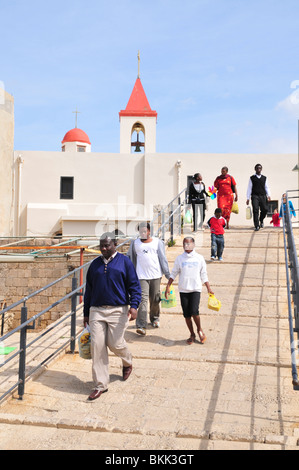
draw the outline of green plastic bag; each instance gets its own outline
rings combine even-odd
[[[166,300],[165,295],[165,289],[164,289],[161,295],[161,307],[164,308],[169,308],[176,307],[177,304],[176,297],[174,290],[172,288],[168,295],[168,297]]]
[[[185,215],[184,222],[187,223],[192,223],[192,216],[190,210],[188,210]]]

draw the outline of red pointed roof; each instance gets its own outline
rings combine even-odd
[[[69,142],[76,142],[76,141],[84,143],[90,144],[90,141],[88,135],[82,130],[78,128],[73,128],[75,129],[72,129],[66,133],[62,141],[62,143]]]
[[[140,78],[137,78],[134,87],[127,105],[126,109],[119,112],[119,116],[150,116],[157,117],[157,112],[151,109],[142,85]]]

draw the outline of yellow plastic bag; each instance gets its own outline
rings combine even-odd
[[[174,289],[172,288],[169,293],[167,300],[165,297],[165,288],[163,291],[161,295],[161,307],[164,308],[169,308],[176,307],[177,305],[176,297]]]
[[[208,308],[217,311],[219,311],[221,306],[221,302],[214,296],[216,295],[210,294],[209,295],[208,304]]]
[[[233,202],[232,208],[231,212],[232,212],[236,214],[240,213],[239,212],[239,210],[237,202]]]
[[[87,325],[83,330],[78,339],[79,355],[81,358],[86,359],[91,359],[91,338],[89,325]]]

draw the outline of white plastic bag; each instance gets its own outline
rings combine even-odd
[[[90,329],[89,325],[86,325],[86,326],[83,330],[79,336],[78,341],[79,352],[79,356],[84,359],[91,359],[91,340]]]

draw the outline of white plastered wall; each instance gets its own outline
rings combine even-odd
[[[84,232],[95,226],[98,220],[116,219],[134,221],[138,218],[143,219],[150,218],[154,205],[165,205],[177,195],[179,190],[183,190],[187,184],[187,176],[200,171],[207,188],[212,186],[222,167],[227,166],[231,175],[236,179],[239,198],[239,215],[231,215],[231,225],[252,225],[252,220],[246,220],[246,194],[249,177],[253,174],[255,163],[263,164],[263,172],[268,178],[272,199],[280,201],[282,193],[287,190],[298,188],[298,172],[292,171],[296,164],[298,157],[294,154],[279,155],[237,154],[113,154],[62,152],[15,152],[15,160],[20,154],[23,161],[22,172],[20,211],[21,215],[20,235],[45,234],[51,235],[65,224],[70,232],[75,231],[77,235],[84,220]],[[60,200],[60,176],[74,176],[74,200]],[[213,214],[216,207],[216,200],[209,202],[206,221]],[[178,182],[178,161],[180,161],[180,179]],[[266,225],[270,224],[270,219],[266,219]]]
[[[63,146],[65,148],[65,152],[78,152],[78,146],[83,147],[85,147],[85,152],[91,152],[91,145],[87,143],[76,141],[74,142],[66,142],[62,144],[62,148]],[[82,153],[84,153],[83,151]]]
[[[126,217],[134,217],[134,213],[141,213],[144,203],[144,155],[101,154],[97,153],[63,152],[14,151],[15,161],[20,155],[23,160],[20,202],[20,226],[19,235],[40,235],[53,234],[61,229],[61,216],[72,216],[74,220],[80,220],[81,215],[86,218],[105,217],[109,214],[113,217]],[[60,180],[62,176],[74,177],[74,199],[60,199]]]
[[[12,196],[14,192],[13,177],[13,156],[14,134],[14,100],[12,96],[4,90],[2,83],[0,81],[0,166],[1,172],[0,195],[0,236],[11,236],[13,233],[13,221],[14,217]]]

